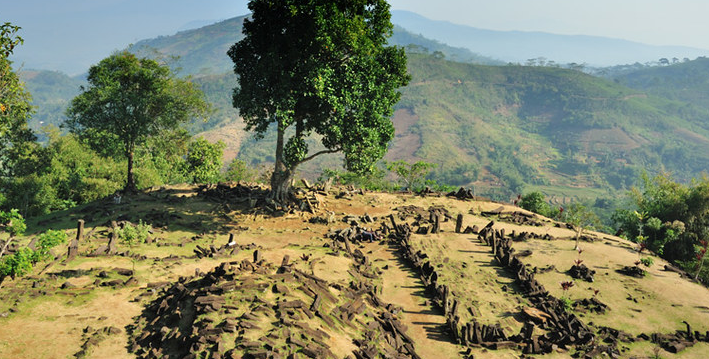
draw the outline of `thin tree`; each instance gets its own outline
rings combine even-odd
[[[254,131],[257,137],[263,137],[273,123],[276,131],[275,166],[271,181],[271,198],[280,203],[287,201],[293,174],[299,165],[322,154],[344,152],[344,166],[353,172],[364,173],[370,170],[375,162],[383,157],[394,132],[391,120],[392,108],[401,96],[397,88],[407,85],[406,58],[403,48],[386,45],[393,28],[390,19],[389,4],[384,0],[343,0],[339,1],[313,0],[251,0],[248,5],[253,15],[243,23],[244,39],[235,44],[227,53],[235,64],[234,70],[238,78],[238,87],[234,89],[233,103],[244,119],[247,130]],[[325,149],[311,153],[305,139],[312,134],[318,134]]]
[[[579,203],[574,203],[564,211],[564,218],[567,223],[572,224],[576,231],[575,240],[575,250],[579,250],[579,242],[584,230],[588,229],[599,223],[599,220],[597,216],[585,206]]]
[[[73,99],[67,111],[68,119],[64,125],[72,132],[84,137],[100,138],[100,141],[91,141],[94,147],[114,146],[117,151],[122,152],[127,160],[127,178],[125,190],[133,193],[136,189],[134,174],[134,155],[136,148],[144,143],[149,137],[158,135],[165,130],[173,129],[194,117],[204,116],[209,109],[202,92],[186,80],[176,78],[168,66],[151,59],[137,57],[131,53],[124,51],[113,54],[89,69],[88,87],[81,87],[82,93]]]

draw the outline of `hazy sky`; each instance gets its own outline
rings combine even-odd
[[[20,33],[26,43],[16,50],[15,63],[25,62],[25,68],[38,68],[64,71],[73,75],[87,71],[89,67],[112,53],[140,40],[165,35],[171,35],[188,22],[203,20],[223,20],[248,12],[245,0],[0,0],[0,22],[9,21],[23,28]]]
[[[705,0],[493,0],[441,0],[437,1],[425,0],[388,0],[393,9],[409,10],[435,20],[446,20],[454,23],[495,30],[510,30],[537,31],[573,35],[592,35],[619,38],[654,45],[677,45],[709,49],[709,1]]]
[[[143,39],[172,34],[189,22],[203,20],[221,20],[248,13],[247,0],[0,0],[0,22],[9,21],[22,27],[21,33],[26,42],[16,53],[15,62],[24,62],[27,68],[59,69],[74,74],[80,73],[113,51]],[[409,10],[435,20],[447,20],[455,23],[496,30],[544,31],[553,33],[595,35],[626,39],[656,45],[680,45],[709,49],[709,0],[454,0],[390,0],[393,9]]]

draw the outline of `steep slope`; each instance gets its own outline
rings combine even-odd
[[[232,71],[233,64],[226,54],[230,47],[243,38],[242,25],[247,16],[240,16],[197,29],[183,31],[171,36],[166,36],[139,41],[130,49],[145,56],[156,56],[156,51],[160,54],[176,57],[173,67],[181,69],[181,73],[195,76],[203,74],[220,74]],[[393,45],[404,46],[414,45],[412,51],[429,52],[439,51],[452,60],[456,61],[489,64],[504,64],[500,61],[477,54],[468,49],[452,47],[442,42],[429,39],[398,26],[395,26],[392,36],[388,42]]]
[[[404,90],[398,108],[417,118],[403,133],[399,132],[393,146],[394,152],[403,147],[395,142],[405,139],[410,156],[439,164],[437,171],[440,178],[454,179],[456,174],[472,166],[479,169],[481,185],[502,184],[516,192],[521,184],[574,187],[621,188],[631,183],[635,172],[642,168],[652,170],[666,169],[675,171],[685,179],[709,168],[708,158],[700,153],[709,149],[708,125],[703,121],[708,112],[700,109],[690,113],[675,111],[684,104],[649,96],[609,81],[574,71],[550,68],[510,66],[498,67],[462,64],[438,60],[431,57],[414,55],[409,57],[409,68],[414,80]]]
[[[87,82],[80,77],[70,77],[60,72],[48,71],[31,70],[19,72],[21,80],[25,82],[26,88],[32,95],[32,104],[36,111],[29,122],[29,126],[36,132],[41,134],[40,127],[47,125],[53,125],[58,126],[66,120],[64,113],[72,98],[79,94],[79,88]]]
[[[130,50],[145,56],[155,56],[155,51],[163,55],[180,57],[174,63],[173,68],[179,68],[181,74],[193,75],[204,74],[220,74],[231,71],[233,66],[226,53],[233,44],[243,38],[242,25],[247,16],[240,16],[196,29],[179,32],[175,35],[143,40],[134,44]]]

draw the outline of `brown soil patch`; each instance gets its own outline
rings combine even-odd
[[[697,133],[684,128],[677,128],[673,131],[677,134],[681,136],[689,141],[700,145],[709,146],[709,140],[708,138]]]
[[[392,120],[395,128],[395,137],[385,157],[387,161],[398,160],[411,160],[415,159],[415,153],[422,146],[421,136],[410,131],[411,126],[417,123],[419,119],[419,116],[406,109],[395,110]]]
[[[404,314],[402,318],[404,322],[409,328],[409,335],[415,339],[417,353],[423,358],[452,358],[459,357],[460,348],[445,334],[446,328],[446,320],[439,308],[432,308],[429,298],[424,295],[425,287],[416,274],[403,262],[394,253],[396,249],[376,246],[374,255],[390,264],[382,276],[383,282],[382,299],[387,302],[394,303],[402,307]]]
[[[104,290],[94,296],[84,299],[85,303],[77,305],[72,303],[83,301],[80,297],[75,299],[67,296],[56,296],[49,300],[40,301],[39,299],[26,303],[27,307],[21,306],[19,314],[3,320],[0,326],[0,338],[3,338],[4,345],[0,345],[0,358],[60,358],[71,357],[80,350],[82,331],[87,327],[98,328],[113,326],[121,329],[122,333],[111,336],[105,343],[110,349],[110,353],[97,357],[122,358],[131,357],[124,346],[127,341],[126,326],[132,323],[132,318],[140,313],[140,305],[130,301],[134,295],[130,290],[115,291],[111,290]]]
[[[582,132],[578,140],[586,149],[587,152],[628,151],[639,147],[642,145],[632,138],[620,128],[614,128],[612,129],[596,129]]]
[[[222,159],[225,166],[227,165],[237,157],[243,140],[246,136],[243,120],[239,117],[238,119],[232,122],[218,128],[197,134],[196,137],[203,137],[212,143],[214,143],[220,140],[224,142],[226,146],[224,150]]]

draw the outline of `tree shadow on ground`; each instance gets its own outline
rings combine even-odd
[[[431,322],[411,322],[414,324],[419,325],[423,327],[425,332],[428,339],[450,343],[457,344],[452,338],[451,334],[448,327],[444,324],[437,323]]]

